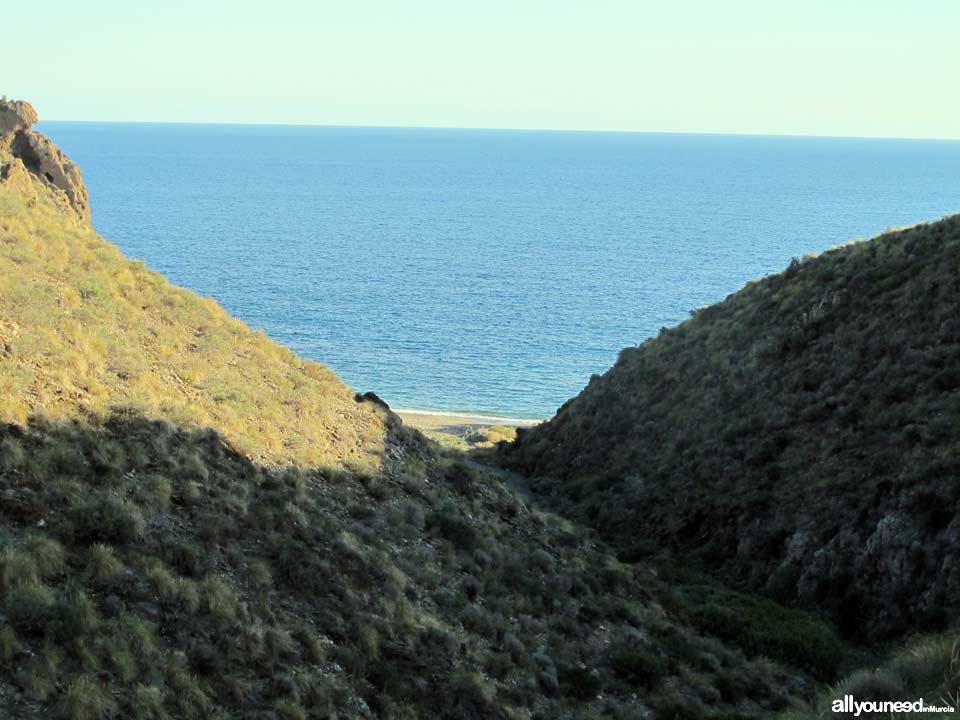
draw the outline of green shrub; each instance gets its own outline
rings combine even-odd
[[[58,593],[52,610],[51,629],[62,640],[68,640],[74,637],[87,635],[96,631],[100,621],[95,603],[81,586],[72,580]]]
[[[557,669],[557,676],[562,694],[580,701],[587,701],[596,698],[602,687],[602,682],[597,671],[583,666],[568,666],[560,665]]]
[[[472,496],[476,494],[478,488],[477,473],[470,467],[462,462],[454,462],[444,471],[447,479],[454,491],[463,496]]]
[[[750,657],[765,656],[795,665],[824,680],[832,678],[844,656],[844,647],[836,633],[830,625],[809,612],[785,608],[769,600],[710,586],[691,586],[681,591],[685,601],[684,614],[688,621],[701,631],[737,645]]]
[[[857,700],[870,701],[898,700],[903,699],[904,685],[902,678],[896,673],[886,668],[880,668],[872,670],[863,670],[857,671],[842,681],[837,687],[835,691],[836,696],[841,698],[847,695],[853,695]]]
[[[0,471],[7,472],[12,472],[23,467],[26,461],[26,454],[20,442],[12,437],[8,437],[0,441]]]
[[[15,657],[23,648],[17,637],[16,633],[11,625],[5,624],[0,629],[0,663],[5,667],[9,668],[12,664]]]
[[[448,506],[441,510],[430,514],[427,519],[427,527],[435,531],[442,537],[450,542],[459,549],[469,552],[476,550],[480,544],[480,537],[474,525],[459,516],[458,511]]]
[[[41,579],[46,579],[63,572],[65,564],[65,552],[61,544],[48,536],[33,533],[27,535],[20,545],[23,549],[32,559],[38,575]]]
[[[90,547],[86,569],[87,576],[94,582],[105,583],[112,581],[122,572],[123,565],[111,546],[100,543],[95,543]]]
[[[134,542],[141,538],[145,530],[145,521],[138,507],[128,500],[106,490],[100,490],[92,493],[87,499],[83,500],[73,509],[72,516],[78,537],[87,541],[99,541],[122,545]]]
[[[654,687],[668,672],[667,663],[660,657],[654,654],[650,648],[644,648],[632,647],[623,645],[612,649],[610,657],[610,666],[614,673],[620,678],[633,684],[648,688]]]
[[[166,720],[170,717],[164,706],[164,695],[162,689],[154,685],[148,685],[140,684],[135,687],[128,711],[133,720]]]
[[[14,587],[5,594],[4,601],[4,607],[8,622],[17,630],[23,632],[39,632],[47,629],[52,616],[56,602],[56,596],[51,589],[37,582],[28,582]]]
[[[7,546],[0,553],[0,590],[7,591],[19,584],[37,583],[40,579],[40,573],[35,560],[30,554],[17,547]]]
[[[148,565],[146,569],[146,577],[155,591],[161,602],[168,603],[173,603],[179,596],[179,591],[180,587],[177,578],[158,560],[153,560]]]
[[[141,479],[136,490],[136,499],[143,508],[152,513],[160,513],[168,510],[172,494],[172,485],[168,479],[159,475],[151,474]]]
[[[66,687],[59,703],[60,717],[64,720],[109,720],[117,715],[118,705],[107,689],[97,682],[85,676],[74,678]]]
[[[227,620],[233,620],[236,614],[236,598],[232,589],[221,579],[214,577],[207,577],[200,584],[200,591],[205,610],[215,617]]]

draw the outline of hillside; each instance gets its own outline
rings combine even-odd
[[[636,347],[623,350],[615,365],[562,407],[551,421],[525,431],[503,452],[505,462],[535,477],[534,488],[561,510],[592,525],[615,547],[621,559],[634,561],[667,549],[741,589],[758,591],[781,602],[828,610],[846,634],[872,641],[918,629],[940,627],[955,620],[960,602],[960,518],[960,215],[942,221],[895,231],[791,264],[787,271],[753,282],[721,303],[695,311],[689,320]]]
[[[0,418],[22,423],[36,413],[53,420],[107,412],[118,406],[193,428],[215,427],[239,450],[262,462],[375,467],[384,448],[385,417],[373,403],[354,403],[354,394],[326,368],[300,358],[227,314],[214,302],[174,286],[136,260],[132,262],[94,232],[88,221],[89,209],[79,170],[45,137],[29,129],[37,115],[28,104],[4,103],[0,108]]]
[[[0,106],[0,664],[0,718],[89,720],[189,718],[279,720],[310,718],[462,719],[633,718],[762,718],[814,696],[815,683],[833,678],[849,655],[830,626],[818,617],[724,589],[697,575],[665,581],[650,565],[621,563],[588,531],[536,508],[491,471],[445,453],[376,402],[360,401],[329,370],[301,360],[205,301],[127,259],[92,230],[80,172],[50,141],[29,129],[37,114],[26,104],[2,102]],[[717,620],[732,608],[741,615],[738,632],[719,639]]]

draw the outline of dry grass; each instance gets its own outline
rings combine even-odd
[[[227,314],[215,302],[174,286],[139,262],[129,260],[90,229],[41,202],[32,202],[0,185],[0,358],[0,419],[22,424],[33,414],[55,419],[86,413],[103,413],[117,406],[132,407],[142,413],[192,427],[216,427],[240,450],[260,462],[376,467],[383,442],[384,418],[372,405],[354,403],[352,392],[326,367],[302,359]]]

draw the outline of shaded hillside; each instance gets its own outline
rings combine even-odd
[[[535,488],[599,530],[629,560],[665,547],[696,559],[739,586],[763,592],[783,602],[829,609],[847,631],[873,639],[955,619],[960,589],[958,502],[960,498],[960,216],[891,233],[792,264],[785,272],[751,283],[719,304],[695,311],[689,321],[621,354],[615,366],[563,406],[550,422],[522,432],[505,454],[506,462],[536,477]]]
[[[388,460],[375,477],[328,470],[268,469],[238,455],[213,431],[187,431],[130,413],[102,421],[0,426],[0,716],[27,719],[56,716],[77,720],[96,718],[491,718],[765,718],[811,688],[801,673],[765,659],[772,654],[819,677],[830,677],[842,653],[834,635],[818,621],[771,607],[742,622],[743,636],[723,642],[697,627],[698,613],[709,613],[717,598],[679,595],[644,567],[621,564],[568,522],[531,509],[494,480],[458,463],[440,462],[416,433],[397,431]]]
[[[216,303],[174,286],[139,262],[125,259],[114,246],[101,239],[86,221],[86,194],[77,169],[46,139],[28,129],[37,116],[27,104],[0,105],[0,419],[22,422],[36,412],[55,419],[122,406],[191,427],[217,427],[236,448],[265,462],[375,466],[383,448],[384,416],[372,403],[354,403],[352,392],[327,368],[302,359],[226,314]],[[73,208],[66,193],[48,178],[70,177],[73,196],[84,197],[83,213]],[[61,164],[55,166],[15,152],[19,147],[42,147]]]

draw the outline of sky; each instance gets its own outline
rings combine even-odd
[[[44,120],[278,123],[786,134],[960,139],[960,41],[960,3],[956,0],[660,0],[472,0],[278,0],[251,2],[244,0],[51,0],[33,3],[10,3],[3,11],[5,61],[0,66],[0,93],[32,101]]]

